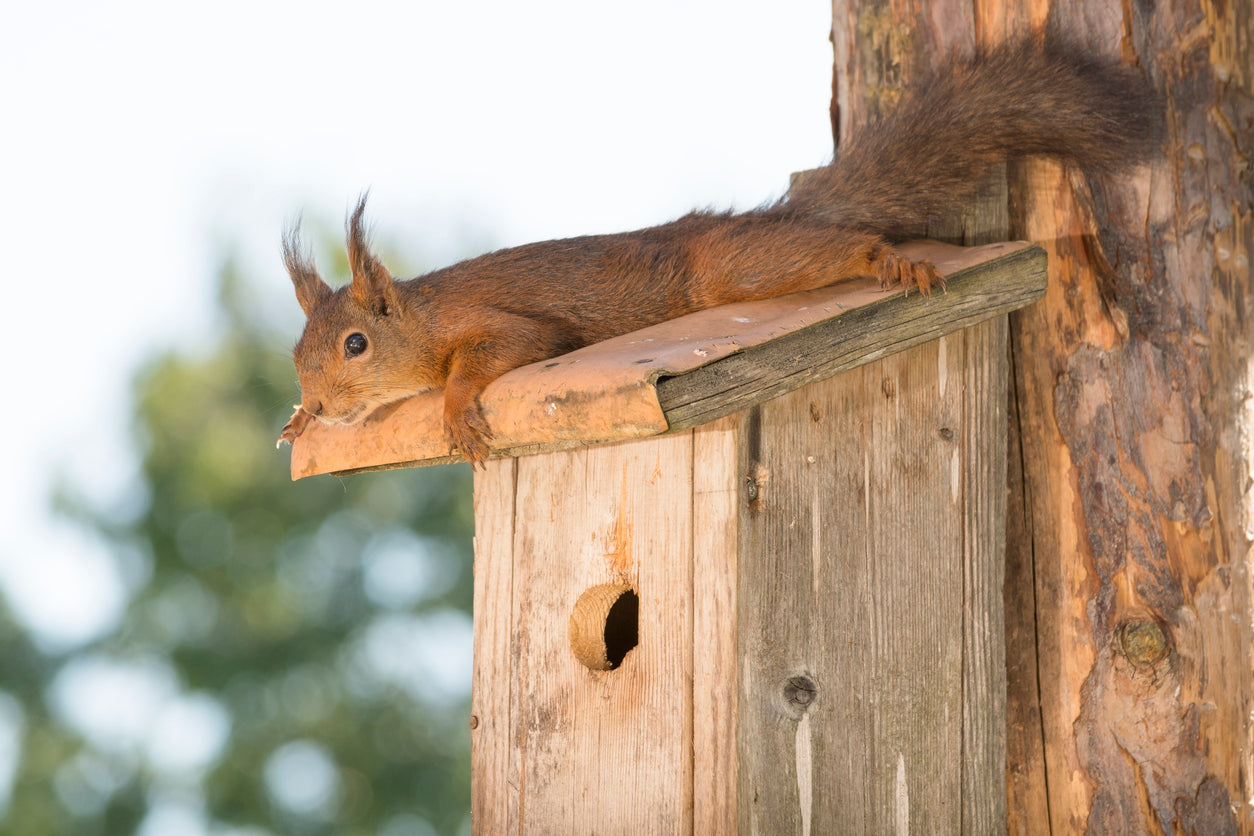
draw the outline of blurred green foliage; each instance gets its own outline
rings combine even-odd
[[[126,522],[64,498],[65,511],[106,538],[133,593],[121,624],[112,634],[65,657],[49,656],[0,611],[0,685],[24,721],[19,769],[2,831],[26,834],[123,834],[136,832],[150,812],[169,802],[197,812],[208,833],[387,834],[457,833],[466,827],[469,807],[468,702],[472,507],[469,469],[457,466],[289,481],[287,452],[276,452],[274,441],[298,396],[289,348],[296,334],[278,335],[253,312],[248,283],[227,263],[219,279],[224,336],[207,354],[167,353],[141,372],[135,386],[135,426],[142,459],[143,488]],[[139,730],[119,741],[78,728],[56,709],[58,687],[91,706],[91,677],[72,678],[67,672],[102,668],[138,672],[183,699],[184,714],[138,719]],[[143,709],[142,693],[127,707],[127,688],[98,695],[107,730],[111,712]],[[196,744],[216,724],[225,743],[195,758]],[[327,275],[345,275],[344,265],[322,255]],[[161,830],[150,817],[145,832]]]

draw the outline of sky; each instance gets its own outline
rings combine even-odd
[[[169,348],[206,349],[215,337],[213,280],[226,247],[237,252],[245,275],[263,277],[254,304],[296,341],[301,319],[278,255],[280,229],[295,216],[338,227],[355,196],[368,187],[375,234],[433,268],[465,255],[468,241],[504,246],[542,239],[630,229],[662,222],[694,208],[748,208],[781,195],[791,174],[830,158],[830,6],[819,0],[642,0],[628,5],[578,0],[318,3],[223,0],[213,4],[71,2],[9,3],[0,8],[0,239],[6,275],[4,409],[0,409],[0,592],[46,649],[65,652],[107,632],[124,606],[132,578],[100,542],[52,516],[47,501],[58,478],[91,501],[122,515],[142,509],[144,497],[128,429],[131,381],[144,361]],[[274,467],[287,469],[287,454],[277,453]],[[390,265],[401,276],[418,266]]]

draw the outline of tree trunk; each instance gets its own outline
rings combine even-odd
[[[1028,31],[1059,31],[1097,53],[1137,65],[1164,95],[1166,128],[1160,157],[1151,165],[1116,179],[1089,179],[1046,160],[1012,166],[961,228],[936,230],[945,237],[980,241],[1000,234],[1037,241],[1051,254],[1050,286],[1045,301],[1012,316],[1011,486],[1007,560],[1008,814],[1012,833],[1254,833],[1254,588],[1251,577],[1254,501],[1250,447],[1252,290],[1249,258],[1254,245],[1251,157],[1254,132],[1254,0],[1167,0],[1157,3],[1104,0],[938,0],[924,4],[834,0],[833,40],[836,52],[833,115],[840,134],[853,130],[940,56]]]

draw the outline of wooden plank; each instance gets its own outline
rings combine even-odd
[[[872,833],[868,816],[866,743],[874,736],[868,704],[872,683],[857,675],[871,629],[865,518],[865,486],[859,374],[853,371],[749,411],[740,435],[740,454],[751,501],[741,505],[740,603],[741,646],[739,754],[739,831],[746,833],[817,833],[815,802],[841,812],[839,832]],[[815,747],[815,737],[833,744]]]
[[[1044,294],[1045,255],[1039,248],[1019,249],[952,275],[946,292],[925,298],[917,294],[863,307],[791,333],[746,352],[734,354],[685,373],[657,380],[658,398],[671,429],[699,425],[846,370],[1030,304]]]
[[[519,829],[533,832],[686,833],[692,830],[692,466],[692,433],[518,459],[516,506],[520,524],[515,528],[510,688],[515,696],[509,739],[519,753],[520,767],[507,790],[518,795]],[[568,618],[578,595],[593,585],[616,581],[631,584],[639,595],[639,643],[616,670],[593,672],[576,662],[569,647]]]
[[[504,833],[517,831],[518,796],[508,790],[518,771],[510,745],[512,661],[513,657],[511,621],[513,589],[516,460],[493,460],[474,480],[475,535],[474,542],[474,636],[471,714],[472,821],[477,833]]]
[[[1005,600],[1007,701],[1006,711],[1007,805],[1006,832],[1013,835],[1052,832],[1045,759],[1045,742],[1041,708],[1041,686],[1039,680],[1036,584],[1032,544],[1038,540],[1032,533],[1032,516],[1024,476],[1024,453],[1020,428],[1018,380],[1021,376],[1014,353],[1012,339],[1008,432],[1006,553],[1004,595]]]
[[[963,817],[964,555],[967,512],[963,456],[970,452],[959,427],[969,407],[964,375],[967,334],[959,332],[767,403],[749,412],[741,433],[742,468],[753,477],[759,510],[742,507],[739,616],[742,641],[739,755],[739,825],[742,832],[959,832]],[[809,557],[809,572],[797,569]]]
[[[954,431],[963,419],[964,401],[960,387],[964,335],[958,334],[921,346],[918,350],[863,369],[863,392],[871,426],[866,453],[872,628],[868,666],[873,682],[879,682],[874,741],[867,764],[878,779],[872,789],[875,832],[955,833],[960,824],[962,572],[962,499],[955,483],[969,463],[961,460],[961,442]]]
[[[728,417],[693,431],[693,718],[693,832],[699,834],[735,833],[737,817],[736,780],[737,768],[736,751],[738,643],[737,638],[737,509],[744,475],[738,470],[737,445],[738,417]]]
[[[967,403],[962,424],[963,556],[963,662],[962,833],[980,834],[1005,832],[1007,795],[1001,791],[1006,772],[1006,641],[1004,608],[1007,481],[1007,412],[1009,371],[1007,318],[1001,317],[967,329],[963,382]]]

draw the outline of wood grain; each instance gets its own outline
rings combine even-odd
[[[476,832],[978,832],[996,829],[1003,813],[1000,573],[1004,467],[1005,322],[998,318],[833,377],[696,430],[650,439],[492,463],[476,480],[476,669],[473,705],[474,819]],[[615,671],[591,671],[574,661],[566,627],[571,607],[585,589],[604,583],[629,583],[640,595],[640,643]]]
[[[1006,772],[1006,661],[1004,593],[1005,578],[1007,449],[1006,444],[1009,364],[1007,319],[999,318],[967,330],[962,386],[979,408],[965,410],[962,423],[964,452],[962,456],[963,526],[963,670],[962,833],[997,833],[1006,830],[1007,798],[999,789]]]
[[[475,712],[481,719],[476,734],[495,736],[472,749],[478,832],[597,832],[690,833],[693,825],[692,608],[692,433],[520,459],[514,465],[494,463],[485,477],[481,505],[486,515],[504,482],[503,470],[514,467],[513,529],[508,540],[494,534],[478,544],[477,560],[488,566],[512,566],[509,578],[493,571],[476,590],[477,641]],[[611,581],[630,584],[639,595],[639,644],[614,671],[592,671],[577,663],[569,646],[568,621],[572,606],[586,588]],[[508,759],[499,755],[502,740],[512,753]],[[503,526],[496,519],[484,521],[490,530]],[[499,716],[503,705],[509,705],[508,721]],[[492,727],[483,718],[493,710]]]
[[[991,324],[959,332],[755,407],[741,420],[740,457],[759,506],[742,502],[739,569],[741,650],[739,825],[741,832],[960,832],[964,815],[995,828],[1001,808],[1001,680],[989,661],[1002,659],[999,571],[1000,551],[999,485],[1003,485],[1004,389],[974,386],[1006,370],[1002,326]],[[964,366],[973,360],[980,368],[968,376]]]
[[[737,417],[728,417],[693,431],[693,570],[693,769],[694,833],[733,833],[737,825],[737,748],[739,652],[737,610],[737,509],[743,487],[737,459]]]
[[[513,709],[510,686],[513,676],[513,650],[509,641],[514,594],[513,575],[513,547],[515,524],[516,459],[490,461],[484,471],[476,475],[474,487],[475,536],[474,549],[474,637],[471,709],[472,819],[479,833],[517,833],[519,796],[506,790],[521,777],[516,751],[511,745],[510,733]]]
[[[1254,5],[1247,1],[1220,5],[1186,2],[1157,3],[1151,16],[1109,1],[1052,15],[1053,22],[1097,50],[1138,66],[1165,95],[1168,142],[1154,165],[1114,180],[1085,180],[1045,162],[1024,166],[1013,174],[1019,201],[1014,223],[1051,249],[1051,288],[1042,306],[1014,320],[1026,493],[1033,518],[1031,549],[1035,567],[1042,716],[1052,824],[1056,830],[1254,833],[1254,747],[1251,602],[1249,581],[1232,584],[1233,573],[1249,578],[1248,480],[1250,452],[1242,437],[1249,389],[1251,208],[1254,200],[1248,165],[1254,113],[1250,28]],[[1143,627],[1158,636],[1162,653],[1147,656],[1124,641],[1128,630]]]
[[[1037,248],[1013,250],[951,276],[947,291],[930,296],[893,297],[785,335],[754,349],[732,355],[679,375],[660,378],[657,384],[659,401],[671,430],[698,425],[879,358],[934,339],[967,326],[1030,304],[1043,295],[1044,253]]]
[[[1248,165],[1254,128],[1254,3],[1179,0],[1150,4],[1040,0],[957,0],[927,5],[840,0],[833,5],[841,129],[856,125],[949,48],[991,43],[1043,28],[1093,53],[1132,65],[1164,94],[1163,154],[1152,166],[1093,181],[1044,161],[1009,169],[1011,234],[1043,243],[1050,255],[1050,285],[1044,302],[1011,316],[1015,412],[1006,595],[1009,705],[1008,825],[1014,833],[1254,833],[1254,589],[1251,585],[1250,421],[1251,255],[1254,250],[1254,190]]]

